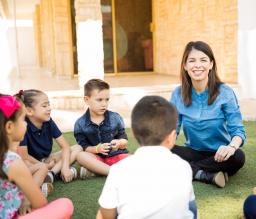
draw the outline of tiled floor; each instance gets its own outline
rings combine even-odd
[[[17,73],[13,72],[5,79],[5,82],[2,81],[3,85],[1,85],[1,92],[9,92],[14,93],[21,89],[29,89],[34,88],[46,91],[52,91],[75,90],[79,90],[78,78],[76,77],[72,79],[63,78],[59,78],[53,75],[49,72],[43,69],[37,68],[22,68],[19,76]],[[175,83],[175,84],[179,83],[179,77],[173,76],[154,74],[142,74],[140,75],[124,75],[110,76],[106,75],[105,80],[109,83],[112,88],[123,87],[140,87],[145,86],[166,85]],[[3,86],[6,87],[5,91]]]

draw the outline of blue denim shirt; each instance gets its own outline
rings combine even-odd
[[[208,105],[208,89],[199,94],[192,88],[192,101],[191,105],[187,107],[184,103],[182,99],[180,86],[176,88],[172,94],[170,102],[176,106],[178,113],[178,122],[177,133],[178,135],[182,124],[186,141],[185,145],[199,151],[216,151],[222,145],[228,145],[234,136],[240,136],[244,144],[245,137],[245,130],[242,121],[242,117],[236,97],[232,89],[223,83],[219,88],[219,93],[217,97],[211,105]]]
[[[122,117],[117,113],[109,111],[106,111],[104,115],[105,119],[98,125],[92,122],[90,118],[90,113],[88,108],[85,114],[78,119],[75,124],[74,131],[74,135],[76,140],[78,144],[82,146],[84,150],[89,146],[95,146],[100,143],[110,143],[114,139],[127,139],[127,135],[125,131],[124,123]],[[110,151],[108,155],[98,154],[99,156],[104,157],[110,157],[115,155],[124,153],[128,153],[128,149],[119,149],[116,151]]]

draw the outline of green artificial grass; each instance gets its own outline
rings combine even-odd
[[[196,198],[200,216],[201,219],[219,219],[240,218],[242,213],[242,207],[244,199],[251,193],[253,187],[256,186],[256,168],[255,164],[256,154],[256,140],[255,136],[256,126],[256,122],[245,122],[247,138],[246,142],[244,146],[244,151],[246,155],[246,164],[236,175],[230,178],[228,183],[225,188],[221,189],[214,186],[205,184],[198,182],[193,182]],[[49,201],[53,200],[60,197],[68,197],[73,201],[74,207],[74,214],[72,218],[77,219],[94,219],[98,208],[98,199],[105,181],[106,177],[93,177],[85,180],[76,180],[68,184],[58,181],[54,183],[54,192],[49,197]],[[129,138],[129,145],[128,149],[132,153],[135,151],[138,145],[132,134],[130,129],[127,129],[127,133]],[[75,144],[75,140],[72,132],[63,134],[70,144]],[[184,143],[184,137],[181,133],[177,143],[181,145]],[[54,145],[54,152],[59,148]]]

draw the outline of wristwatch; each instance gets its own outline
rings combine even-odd
[[[235,149],[235,152],[238,148],[234,145],[236,144],[233,144],[231,141],[228,146],[229,146]]]

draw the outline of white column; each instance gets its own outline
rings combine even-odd
[[[84,84],[90,79],[95,78],[104,79],[104,65],[103,61],[104,57],[103,48],[102,18],[101,9],[101,5],[100,0],[75,0],[76,15],[76,19],[77,41],[78,69],[79,81],[79,86],[82,88]]]
[[[256,98],[256,13],[255,15],[256,7],[256,0],[238,0],[238,82],[241,86],[242,92],[242,97],[247,98]]]

